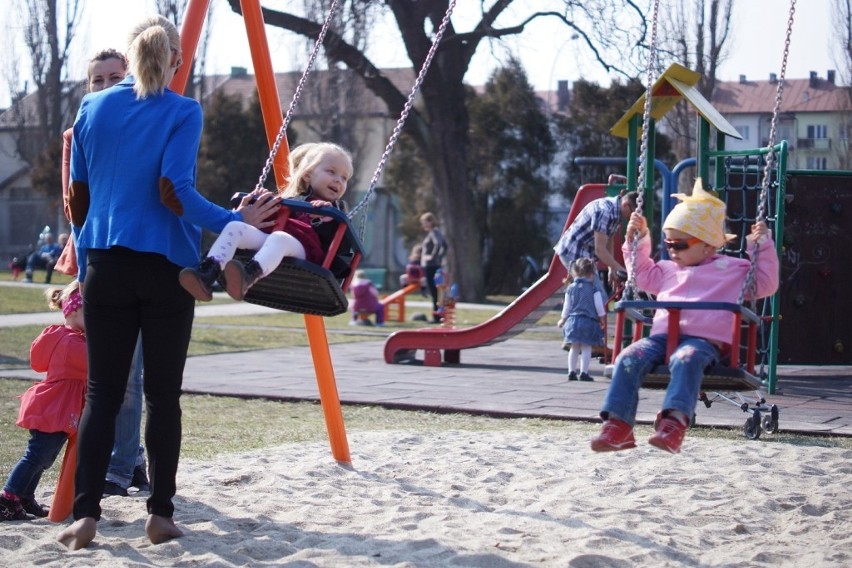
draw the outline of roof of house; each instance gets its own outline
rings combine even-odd
[[[370,91],[361,80],[356,80],[355,73],[349,69],[341,71],[342,75],[329,73],[323,70],[316,70],[309,75],[303,88],[302,95],[293,114],[304,116],[328,110],[317,108],[328,102],[317,100],[315,95],[319,91],[325,92],[332,89],[334,81],[340,81],[341,86],[340,90],[346,101],[356,107],[358,114],[365,116],[388,115],[388,109],[384,101]],[[249,101],[256,91],[256,83],[255,76],[247,73],[232,72],[231,74],[208,75],[204,77],[206,98],[217,92],[238,96],[245,101]],[[0,127],[18,127],[17,113],[26,112],[29,125],[38,124],[37,101],[36,93],[29,93],[4,113],[0,113]],[[301,77],[302,71],[275,73],[275,78],[282,109],[286,112]],[[415,78],[412,68],[392,68],[379,70],[400,92],[407,95],[413,86]],[[69,88],[79,90],[78,99],[84,94],[84,85],[79,82],[69,83]]]
[[[255,75],[234,73],[227,75],[215,75],[205,76],[207,97],[218,91],[231,96],[237,96],[246,101],[253,97],[257,89]],[[352,96],[354,88],[358,98],[357,103],[358,113],[365,116],[388,113],[387,105],[367,88],[361,80],[357,80],[354,71],[342,69],[343,85],[340,90],[348,98]],[[311,73],[307,78],[299,100],[293,114],[302,115],[325,111],[329,109],[317,109],[317,104],[311,104],[311,100],[317,91],[328,91],[334,87],[334,82],[339,80],[341,74],[333,74],[320,69]],[[276,85],[283,112],[288,108],[302,75],[301,71],[275,73]],[[410,68],[393,68],[379,70],[403,94],[409,93],[414,83],[414,71]]]
[[[784,81],[780,111],[787,113],[820,112],[832,112],[852,110],[852,99],[849,88],[840,86],[826,79],[813,77],[808,79],[788,79]],[[711,101],[718,111],[726,115],[741,114],[773,113],[778,82],[769,80],[761,81],[740,80],[718,83]]]

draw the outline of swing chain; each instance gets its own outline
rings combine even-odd
[[[258,181],[255,190],[261,189],[264,185],[273,165],[276,156],[282,143],[286,140],[286,131],[292,119],[295,107],[300,98],[308,76],[313,67],[319,51],[338,6],[338,0],[333,0],[330,9],[317,38],[304,71],[298,83],[280,129],[275,140]]]
[[[787,67],[792,30],[797,0],[791,0],[781,67],[779,78],[776,89],[776,93],[767,146],[767,154],[764,164],[763,175],[756,214],[755,223],[765,222],[771,176],[773,171],[777,171],[777,158],[775,150],[775,140]],[[759,249],[755,246],[750,256],[751,261],[744,284],[738,299],[738,303],[743,304],[747,292],[750,293],[752,303],[755,302],[756,289],[755,272]]]
[[[347,214],[351,220],[361,209],[365,209],[359,227],[359,238],[363,238],[366,226],[366,215],[370,197],[373,193],[392,150],[401,134],[403,126],[413,106],[415,97],[418,92],[432,61],[446,29],[449,24],[452,13],[456,4],[456,0],[451,0],[439,27],[436,32],[430,49],[423,63],[400,116],[373,175],[365,197]]]
[[[659,0],[654,0],[652,16],[651,36],[649,48],[649,57],[646,80],[647,84],[643,112],[643,120],[637,182],[637,206],[636,210],[643,214],[644,204],[644,190],[646,175],[646,162],[649,143],[649,130],[652,104],[651,103],[653,87],[655,79],[654,73],[657,62],[657,51],[656,47],[657,37],[657,27],[659,8]],[[635,270],[631,270],[624,288],[623,296],[628,299],[636,297]],[[636,262],[638,245],[640,238],[638,232],[632,236],[631,265],[635,268]]]

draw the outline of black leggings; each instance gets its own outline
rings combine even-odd
[[[433,305],[433,321],[438,322],[440,321],[440,317],[438,314],[438,289],[435,280],[435,276],[440,267],[441,266],[428,266],[424,268],[425,272],[427,287],[431,296]]]
[[[78,455],[75,480],[74,518],[100,518],[100,504],[115,434],[115,419],[124,398],[131,362],[138,335],[142,334],[145,400],[147,414],[145,437],[150,466],[151,495],[147,502],[148,513],[172,518],[174,511],[172,500],[176,492],[175,482],[181,443],[181,418],[180,399],[184,366],[191,333],[195,300],[179,285],[178,274],[181,268],[158,254],[137,252],[119,246],[105,250],[89,250],[87,274],[83,290],[88,360],[88,391],[78,433]]]

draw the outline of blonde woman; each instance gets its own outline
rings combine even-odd
[[[265,195],[249,206],[247,198],[237,211],[228,211],[206,200],[195,190],[195,164],[203,121],[199,103],[166,89],[182,62],[179,32],[170,21],[158,15],[144,19],[130,32],[127,53],[129,75],[115,86],[84,97],[73,128],[68,208],[77,248],[88,338],[89,390],[79,429],[73,525],[60,532],[57,539],[73,551],[88,545],[96,536],[106,472],[115,435],[115,417],[123,400],[137,338],[141,332],[145,374],[144,385],[147,413],[145,440],[150,462],[151,484],[146,531],[151,543],[158,544],[183,535],[173,522],[175,485],[181,438],[181,383],[193,320],[194,300],[177,284],[178,271],[198,260],[200,245],[200,226],[218,232],[231,220],[241,220],[260,227],[277,206]]]

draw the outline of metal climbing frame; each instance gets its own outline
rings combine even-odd
[[[713,169],[713,187],[726,203],[728,230],[738,237],[725,246],[725,253],[734,256],[745,257],[746,235],[757,217],[760,196],[769,148],[729,151],[724,150],[724,141],[719,141],[721,148],[707,153],[707,157]],[[780,289],[772,296],[756,301],[750,308],[763,321],[759,331],[755,357],[758,376],[770,394],[775,394],[777,378],[776,370],[780,313]],[[777,166],[770,169],[769,191],[767,191],[765,207],[765,221],[772,231],[777,253],[780,258],[783,244],[785,191],[788,150],[786,140],[774,147]]]

